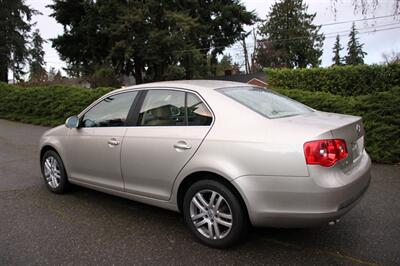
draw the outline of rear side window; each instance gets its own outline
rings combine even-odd
[[[194,94],[182,91],[170,90],[159,90],[155,89],[153,90],[149,90],[146,95],[139,114],[138,125],[141,126],[201,126],[210,125],[212,121],[212,114],[202,100]]]
[[[139,126],[182,126],[186,125],[185,116],[185,92],[180,91],[166,90],[149,90],[146,96],[140,111],[139,118]]]
[[[212,121],[212,115],[211,113],[205,104],[205,103],[200,100],[196,95],[191,93],[187,93],[187,107],[188,125],[191,126],[198,126],[211,125]]]
[[[290,116],[297,115],[305,113],[312,112],[312,109],[306,106],[287,97],[278,94],[270,90],[254,87],[245,86],[247,87],[239,87],[219,89],[223,94],[233,99],[251,109],[269,118],[277,118]]]
[[[81,127],[119,127],[124,126],[127,117],[134,100],[138,93],[137,91],[133,91],[109,96],[100,102],[83,115],[81,122]]]

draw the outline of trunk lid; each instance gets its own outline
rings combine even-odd
[[[350,122],[347,124],[337,128],[332,129],[331,131],[334,138],[344,139],[346,143],[348,154],[347,158],[338,162],[344,170],[349,170],[358,163],[359,160],[364,149],[364,128],[361,117],[354,117],[354,121]]]
[[[343,139],[346,143],[348,153],[348,157],[336,163],[345,171],[347,171],[354,167],[358,162],[364,149],[364,128],[361,117],[348,115],[315,111],[316,112],[307,113],[287,118],[291,124],[296,124],[300,125],[304,128],[308,128],[318,135],[326,135],[329,131],[334,139]]]

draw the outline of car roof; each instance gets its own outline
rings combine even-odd
[[[162,89],[175,88],[187,89],[199,92],[203,92],[213,90],[220,88],[232,87],[249,86],[254,86],[246,83],[226,81],[214,80],[178,80],[176,81],[167,81],[148,83],[132,86],[122,88],[120,91],[135,89],[150,88],[158,88]]]

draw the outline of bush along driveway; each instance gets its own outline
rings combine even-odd
[[[400,163],[400,87],[394,87],[389,90],[357,96],[349,96],[337,95],[327,92],[320,92],[295,89],[279,88],[273,88],[278,92],[292,98],[318,110],[362,116],[366,131],[366,148],[374,161],[384,163]],[[0,118],[41,125],[53,126],[61,124],[70,116],[78,114],[87,106],[98,98],[111,90],[110,88],[87,89],[75,87],[56,86],[23,88],[0,83]]]

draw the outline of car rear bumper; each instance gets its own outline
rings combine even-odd
[[[354,168],[346,172],[334,168],[325,170],[316,168],[310,169],[310,177],[284,176],[244,176],[237,178],[232,181],[233,185],[239,190],[246,204],[251,223],[255,226],[290,227],[307,227],[320,225],[338,219],[354,207],[366,191],[370,183],[371,175],[370,176],[371,161],[367,153],[364,151],[360,160]],[[321,175],[321,171],[324,171],[324,175]]]

